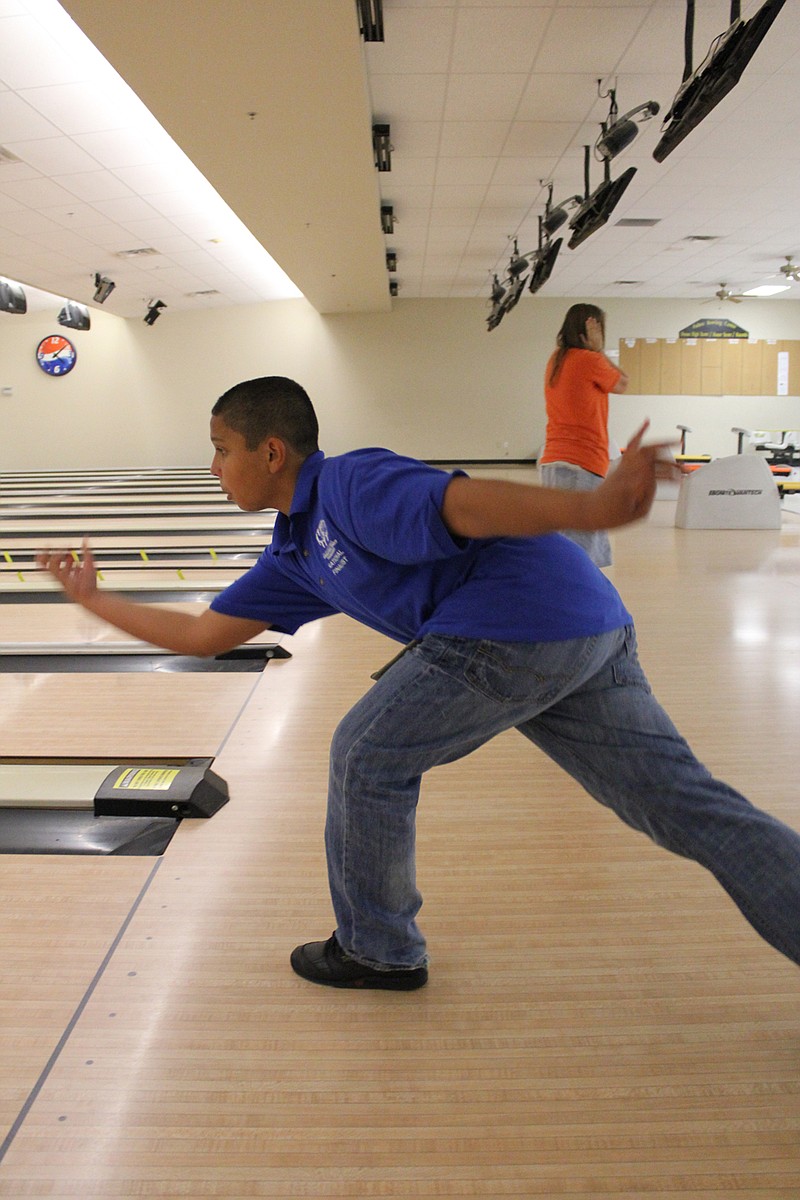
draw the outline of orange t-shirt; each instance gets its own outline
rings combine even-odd
[[[621,377],[621,372],[600,352],[578,348],[567,350],[554,385],[549,382],[555,354],[549,360],[545,376],[545,394],[547,421],[545,448],[540,463],[569,462],[604,478],[609,465],[608,438],[608,394]]]

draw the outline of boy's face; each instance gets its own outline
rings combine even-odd
[[[219,479],[223,491],[242,511],[256,511],[277,506],[275,455],[271,445],[274,439],[267,438],[256,450],[248,449],[243,435],[229,427],[220,416],[211,416],[210,433],[214,453],[210,469],[212,474]]]

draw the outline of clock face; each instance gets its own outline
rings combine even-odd
[[[61,335],[50,335],[42,340],[37,347],[36,354],[38,364],[42,370],[51,375],[58,376],[67,374],[74,366],[77,356],[75,348],[72,343]]]

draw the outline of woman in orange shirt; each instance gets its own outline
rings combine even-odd
[[[580,303],[569,308],[557,337],[556,348],[548,363],[545,375],[545,394],[547,418],[546,440],[540,463],[542,481],[545,486],[574,490],[593,490],[603,481],[609,469],[608,416],[608,394],[626,392],[629,378],[604,354],[605,332],[605,313],[595,305]],[[583,547],[598,566],[609,566],[612,560],[609,540],[605,531],[588,532],[565,530],[564,534]]]

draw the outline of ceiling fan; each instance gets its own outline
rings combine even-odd
[[[715,292],[713,297],[704,302],[709,304],[715,298],[722,301],[729,300],[737,304],[746,298],[743,294],[735,293],[729,290],[725,283],[721,283],[719,289]]]
[[[795,281],[800,281],[800,265],[792,263],[793,255],[787,255],[785,264],[780,267],[780,271],[788,280]]]

